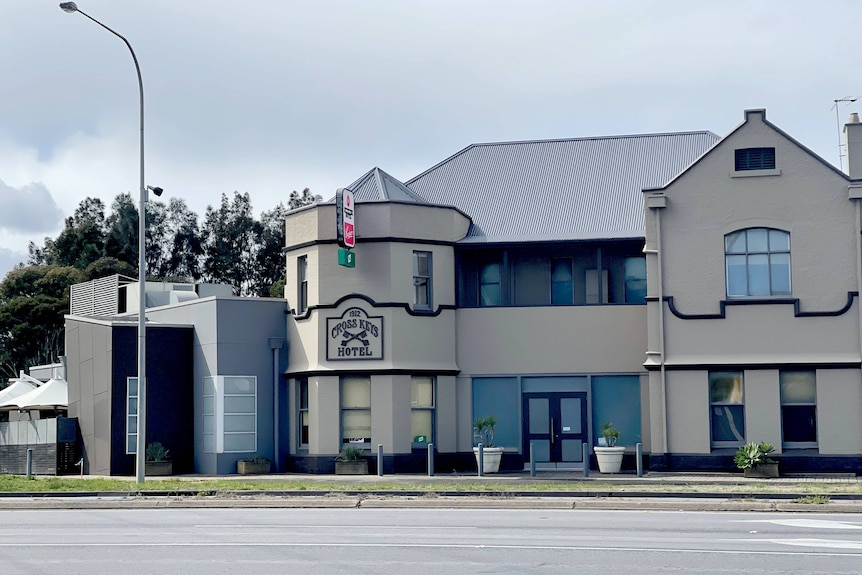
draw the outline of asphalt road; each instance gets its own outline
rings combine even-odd
[[[78,574],[240,574],[364,574],[509,573],[564,574],[654,573],[857,574],[862,572],[862,515],[844,514],[743,513],[522,509],[200,509],[0,510],[0,571],[1,575]]]

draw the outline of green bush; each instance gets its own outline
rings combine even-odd
[[[145,460],[149,462],[162,462],[170,460],[170,451],[164,447],[162,443],[158,442],[154,442],[147,445],[145,453]]]
[[[363,459],[363,450],[357,447],[348,445],[348,446],[343,447],[339,455],[336,459],[338,461],[359,461]]]
[[[601,433],[604,438],[608,447],[614,447],[619,438],[621,434],[619,430],[613,426],[612,422],[604,422],[602,425],[602,429]]]
[[[478,436],[479,442],[483,443],[483,447],[492,447],[493,443],[497,419],[492,415],[488,415],[488,416],[476,418],[474,422],[474,433]]]
[[[764,442],[759,443],[751,442],[739,448],[734,457],[734,461],[739,469],[750,469],[762,464],[775,463],[777,462],[769,456],[774,452],[774,448],[771,444]]]

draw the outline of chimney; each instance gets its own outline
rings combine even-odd
[[[862,179],[862,126],[858,113],[854,112],[850,116],[848,121],[844,128],[846,141],[847,168],[847,172],[851,179]]]

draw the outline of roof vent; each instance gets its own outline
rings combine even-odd
[[[858,112],[854,112],[850,114],[850,117],[847,123],[852,124],[856,124],[860,123],[860,120]]]

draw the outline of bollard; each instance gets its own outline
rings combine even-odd
[[[434,446],[433,442],[428,444],[427,461],[427,472],[429,477],[434,476]]]
[[[377,476],[383,476],[384,472],[383,471],[383,445],[378,443],[377,448]]]
[[[536,475],[535,449],[535,445],[532,441],[530,444],[530,475],[535,478]]]
[[[28,478],[32,477],[33,473],[32,474],[33,451],[31,448],[28,448],[26,454],[26,474]]]
[[[590,467],[590,447],[588,443],[582,443],[583,461],[583,474],[585,478],[589,477]]]
[[[478,474],[479,478],[484,476],[484,445],[480,442],[478,445],[478,456],[477,460]]]
[[[643,452],[642,443],[636,443],[636,461],[637,477],[643,477],[643,457],[642,459]]]

